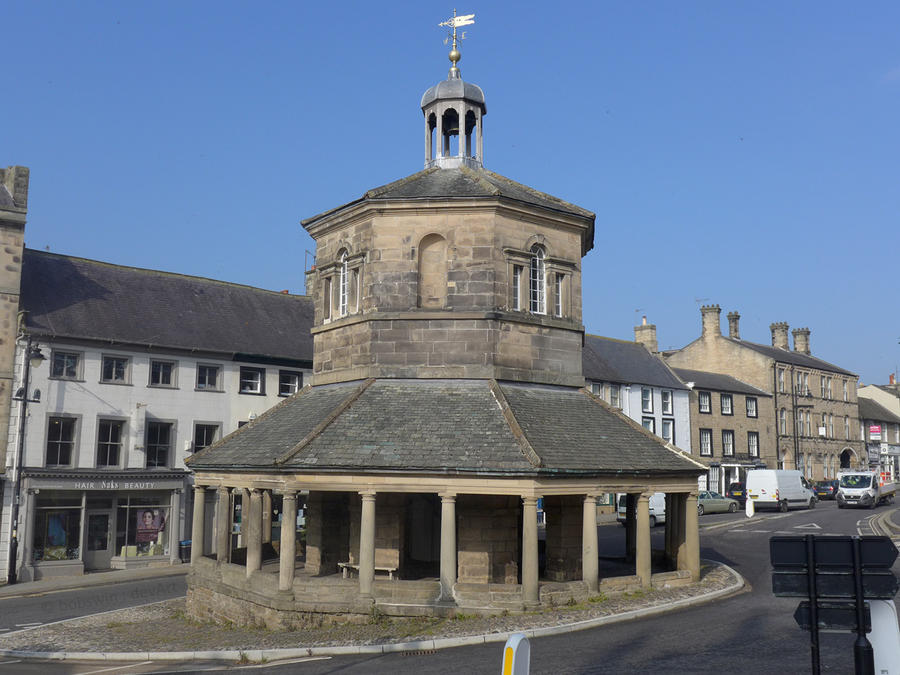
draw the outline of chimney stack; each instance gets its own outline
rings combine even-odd
[[[772,338],[772,346],[780,349],[789,350],[788,337],[788,332],[789,326],[787,322],[778,322],[770,325],[770,327]]]
[[[647,317],[643,315],[641,325],[634,327],[635,342],[642,344],[652,353],[658,353],[658,345],[656,329],[656,325],[647,323]]]
[[[810,353],[810,330],[807,326],[803,328],[798,328],[793,330],[792,333],[794,340],[794,351],[809,355]]]
[[[10,206],[15,210],[24,213],[26,212],[27,208],[29,181],[29,168],[22,166],[11,166],[4,169],[0,167],[0,187],[4,187],[12,201],[12,205],[3,206],[4,196],[0,193],[0,208],[9,209]]]
[[[719,305],[705,305],[701,306],[702,324],[702,338],[721,336],[720,319],[721,309]]]
[[[739,325],[740,315],[737,311],[732,311],[727,316],[729,327],[729,337],[736,340],[740,340]]]

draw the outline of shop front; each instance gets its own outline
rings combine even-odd
[[[186,523],[190,522],[189,506],[184,499],[189,493],[189,473],[182,471],[152,472],[148,471],[108,473],[25,469],[23,473],[23,509],[26,513],[20,577],[24,581],[56,576],[76,575],[91,571],[174,564],[179,561],[178,541],[184,537]]]

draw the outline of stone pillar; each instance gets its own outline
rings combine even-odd
[[[82,490],[81,499],[80,521],[79,538],[79,550],[78,559],[83,565],[85,546],[86,528],[87,492]]]
[[[261,569],[261,524],[262,499],[261,490],[253,489],[245,492],[245,496],[249,491],[249,510],[246,505],[242,505],[242,510],[247,509],[243,518],[243,528],[247,549],[246,560],[246,577],[251,577],[253,572]]]
[[[376,492],[361,492],[362,503],[360,531],[359,564],[359,582],[360,594],[365,597],[373,598],[375,569],[375,518]]]
[[[674,535],[675,539],[676,565],[676,569],[688,569],[686,558],[686,540],[685,519],[687,494],[677,494],[675,497],[675,510],[674,523],[675,531]]]
[[[664,501],[665,503],[665,535],[664,533],[665,544],[664,548],[667,561],[673,560],[674,554],[673,531],[673,501],[671,493],[665,493]]]
[[[538,552],[537,519],[537,497],[528,496],[523,498],[522,549],[522,574],[523,596],[526,607],[535,606],[539,603]]]
[[[186,523],[182,523],[181,514],[182,490],[179,488],[172,491],[170,503],[170,514],[168,520],[169,524],[169,544],[170,552],[169,556],[171,565],[180,562],[179,536],[183,528],[186,528]],[[191,562],[193,562],[193,547],[192,549]],[[206,553],[205,548],[201,555]],[[204,542],[201,539],[201,546]]]
[[[483,123],[483,117],[480,110],[476,113],[477,135],[477,159],[483,163],[483,131],[482,127]]]
[[[270,490],[265,490],[262,494],[262,543],[270,543],[272,539],[272,495]]]
[[[203,486],[194,485],[194,498],[192,528],[192,544],[190,561],[193,566],[204,554],[205,505],[206,488]],[[174,511],[170,517],[170,522],[173,517],[177,517]]]
[[[297,498],[294,492],[283,493],[283,500],[279,557],[279,591],[292,591],[295,571],[296,547]]]
[[[626,516],[625,520],[626,560],[633,560],[635,553],[635,495],[628,493],[626,496]]]
[[[431,135],[429,120],[427,115],[425,118],[425,165],[427,166],[429,161],[431,160]]]
[[[650,586],[652,570],[651,565],[651,543],[649,517],[649,493],[643,493],[637,498],[636,519],[636,541],[635,574],[640,578],[642,586],[646,588]]]
[[[443,157],[444,141],[442,120],[443,114],[443,110],[439,107],[435,109],[436,120],[435,137],[435,142],[436,146],[435,151],[435,159]]]
[[[216,540],[216,556],[218,562],[228,562],[230,558],[231,544],[232,509],[231,502],[231,492],[229,488],[221,486],[217,490],[217,504],[215,534]]]
[[[582,549],[582,562],[583,578],[591,592],[596,592],[599,586],[598,538],[597,521],[597,501],[595,495],[588,495],[584,497],[583,516]]]
[[[23,500],[20,510],[20,521],[24,515],[25,530],[19,527],[21,564],[16,563],[19,574],[18,581],[34,580],[34,566],[33,545],[34,539],[36,498],[33,489],[27,489],[22,492]]]
[[[441,602],[454,602],[453,590],[457,580],[457,552],[456,529],[456,495],[441,495],[441,533],[440,562]]]
[[[700,573],[699,550],[698,496],[698,492],[694,491],[687,496],[684,512],[685,530],[685,547],[684,558],[685,564],[684,568],[690,571],[691,577],[694,581],[699,580]]]

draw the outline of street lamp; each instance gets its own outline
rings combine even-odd
[[[40,389],[35,389],[31,398],[26,395],[30,384],[30,374],[31,368],[39,366],[45,359],[39,348],[32,343],[30,334],[26,339],[22,386],[16,392],[12,399],[20,402],[18,440],[16,452],[15,473],[15,480],[13,496],[12,525],[12,533],[10,543],[7,583],[12,584],[17,583],[18,528],[20,505],[21,480],[24,449],[24,437],[28,403],[36,403],[40,401]]]

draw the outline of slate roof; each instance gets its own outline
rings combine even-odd
[[[101,340],[108,344],[113,343],[224,353],[236,356],[259,357],[312,363],[313,350],[310,331],[314,316],[313,299],[209,279],[123,266],[28,249],[24,249],[21,291],[27,331],[37,336]]]
[[[866,420],[881,421],[893,423],[900,423],[900,417],[874,400],[860,396],[858,399],[859,413],[860,419]]]
[[[578,389],[535,385],[499,384],[482,380],[417,380],[387,379],[308,387],[187,461],[193,470],[254,470],[278,472],[353,472],[555,476],[668,473],[700,474],[705,468],[668,448],[657,438],[586,392]],[[507,402],[510,421],[492,388]]]
[[[589,380],[622,383],[634,383],[676,389],[687,389],[686,385],[677,377],[670,367],[639,343],[592,335],[585,335],[582,357],[584,377]]]
[[[720,391],[760,396],[771,397],[771,394],[728,375],[696,370],[673,367],[673,371],[685,382],[693,382],[696,389]]]
[[[770,346],[722,336],[726,339],[730,340],[736,344],[742,345],[760,353],[779,362],[795,365],[812,369],[818,369],[856,377],[856,374],[818,358],[795,351],[782,349]]]
[[[548,194],[541,192],[483,168],[478,169],[463,166],[451,169],[432,167],[380,187],[367,191],[363,197],[302,221],[302,225],[306,227],[327,216],[354,205],[365,202],[380,202],[394,200],[439,199],[443,200],[480,198],[508,200],[533,205],[590,220],[590,225],[583,252],[584,254],[593,247],[593,222],[595,216],[592,212]]]

